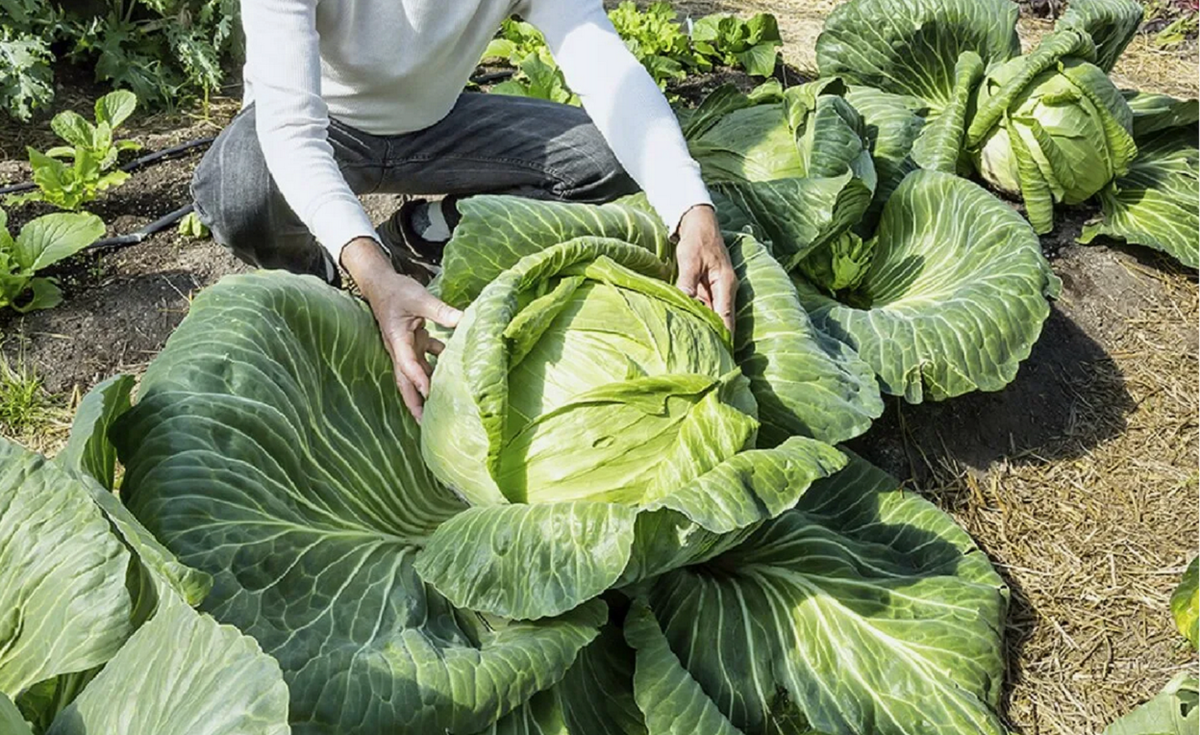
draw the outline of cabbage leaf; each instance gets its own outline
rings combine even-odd
[[[1138,153],[1126,172],[1100,191],[1098,196],[1102,209],[1100,220],[1085,225],[1078,242],[1090,243],[1100,236],[1106,236],[1149,247],[1165,252],[1189,268],[1200,268],[1200,216],[1195,205],[1200,196],[1200,148],[1197,135],[1197,100],[1178,100],[1162,95],[1140,93],[1129,96]]]
[[[626,638],[637,652],[634,691],[650,733],[726,733],[730,735],[776,732],[911,734],[1005,733],[997,712],[1004,672],[1003,627],[1009,592],[984,555],[952,519],[862,459],[853,458],[845,471],[815,484],[795,509],[762,526],[739,546],[700,565],[683,568],[635,588],[639,596],[625,623]]]

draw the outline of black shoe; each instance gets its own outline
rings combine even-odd
[[[419,207],[431,205],[426,199],[412,199],[404,202],[390,218],[379,225],[377,233],[381,242],[390,255],[394,269],[425,283],[442,271],[440,266],[446,243],[428,240],[417,233],[413,225],[413,216]],[[449,228],[452,232],[460,218],[457,211],[457,197],[446,197],[447,205],[442,205]]]

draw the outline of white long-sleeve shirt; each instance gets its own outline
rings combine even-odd
[[[267,165],[285,200],[336,261],[346,243],[359,236],[376,237],[370,219],[340,173],[327,138],[329,116],[370,134],[388,136],[425,129],[448,115],[488,43],[503,19],[516,12],[541,30],[568,83],[628,174],[644,189],[651,204],[673,231],[688,208],[711,201],[671,110],[655,83],[629,52],[611,24],[598,0],[241,0],[246,39],[245,104],[256,104],[257,131]]]

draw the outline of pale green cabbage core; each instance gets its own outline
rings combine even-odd
[[[696,412],[721,414],[744,428],[747,436],[754,428],[743,413],[722,405],[722,392],[752,415],[755,406],[744,383],[724,391],[737,366],[718,333],[703,321],[647,294],[605,283],[591,282],[580,285],[528,354],[510,369],[508,414],[498,482],[508,498],[534,502],[589,499],[635,504],[679,487],[681,470],[670,459]]]
[[[727,334],[714,315],[664,281],[645,276],[602,256],[584,266],[574,265],[513,296],[516,305],[506,323],[498,323],[488,311],[495,302],[487,292],[468,311],[440,359],[423,429],[424,452],[433,470],[474,504],[598,501],[640,506],[665,496],[753,444],[758,425],[756,403],[732,355]],[[472,355],[485,353],[501,340],[504,365],[484,370],[469,365]],[[488,433],[480,406],[502,393],[500,430]]]

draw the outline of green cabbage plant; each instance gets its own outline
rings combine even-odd
[[[1178,629],[1184,635],[1194,648],[1200,648],[1200,587],[1198,583],[1200,579],[1200,558],[1193,557],[1180,583],[1174,592],[1171,599],[1171,610]]]
[[[731,87],[718,88],[682,120],[684,134],[715,199],[724,229],[737,231],[752,223],[772,244],[772,251],[788,269],[794,267],[810,252],[833,240],[860,221],[870,205],[878,180],[869,148],[868,134],[862,118],[844,97],[847,87],[838,80],[821,80],[780,92],[768,84],[745,96]]]
[[[1038,234],[1052,230],[1054,203],[1080,204],[1096,194],[1115,178],[1126,173],[1137,152],[1132,132],[1132,114],[1127,103],[1103,70],[1092,63],[1096,52],[1090,37],[1070,27],[1050,35],[1034,53],[1011,60],[989,73],[979,90],[976,102],[978,111],[968,130],[967,146],[973,150],[976,167],[982,177],[999,190],[1024,199],[1028,216]]]
[[[1043,256],[1038,239],[1019,214],[975,184],[947,173],[919,170],[910,174],[886,202],[876,232],[863,246],[869,253],[869,265],[856,273],[848,288],[843,284],[813,279],[822,272],[802,269],[794,278],[801,301],[817,328],[849,345],[877,372],[883,392],[917,403],[926,399],[941,400],[977,390],[998,391],[1014,379],[1020,362],[1028,356],[1050,311],[1047,297],[1056,296],[1060,285]]]
[[[528,256],[495,279],[471,305],[438,361],[422,428],[422,448],[426,463],[443,482],[460,492],[474,507],[439,526],[417,567],[420,574],[457,604],[511,617],[538,618],[564,612],[612,587],[710,554],[717,537],[774,516],[791,506],[812,480],[841,469],[842,455],[819,442],[794,436],[776,448],[756,450],[757,408],[749,383],[736,364],[729,335],[714,313],[667,282],[667,267],[650,252],[616,240],[577,238]]]
[[[502,722],[592,721],[601,681],[622,680],[623,663],[607,661],[621,610],[606,612],[609,588],[722,551],[795,504],[814,479],[835,472],[846,460],[829,445],[862,433],[883,409],[872,370],[848,348],[813,328],[785,271],[753,237],[736,237],[731,251],[740,279],[735,337],[673,290],[660,250],[670,255],[666,229],[639,201],[601,206],[543,203],[508,197],[476,197],[459,203],[464,216],[447,251],[438,291],[472,315],[449,340],[473,347],[459,355],[501,360],[447,388],[451,354],[442,356],[422,438],[396,392],[388,355],[365,305],[310,278],[269,272],[231,277],[203,292],[140,383],[137,403],[110,430],[125,468],[121,495],[133,513],[184,562],[213,576],[203,610],[251,635],[279,662],[291,696],[289,720],[297,733],[478,732]],[[596,403],[563,409],[556,416],[597,411],[582,429],[608,429],[611,442],[637,452],[625,432],[666,451],[640,460],[656,468],[611,496],[556,500],[545,486],[523,488],[527,502],[483,498],[470,486],[448,488],[421,462],[421,442],[478,472],[489,467],[488,454],[458,454],[494,403],[475,389],[493,377],[496,397],[506,394],[510,367],[580,384],[608,374],[618,377],[607,389],[582,388]],[[606,439],[593,444],[560,435],[555,464],[529,465],[542,473],[591,464],[600,478],[634,478],[640,468],[618,456],[598,467]],[[629,318],[580,321],[578,332],[555,320],[587,319],[592,298]],[[438,390],[473,402],[465,416],[438,416]],[[555,343],[608,362],[554,365]],[[502,429],[491,466],[505,468],[516,456]],[[613,340],[631,352],[586,346],[588,340]],[[513,403],[538,400],[514,382]],[[618,434],[612,416],[636,419]],[[653,366],[671,351],[673,372]],[[614,699],[637,710],[630,694]],[[640,397],[627,383],[649,389]]]
[[[290,694],[289,719],[294,733],[413,732],[611,734],[658,732],[754,733],[781,722],[800,731],[952,734],[1001,731],[995,711],[1003,669],[1003,621],[1008,592],[983,555],[948,516],[855,456],[842,471],[812,483],[772,519],[717,539],[704,557],[551,618],[525,623],[456,606],[416,573],[446,527],[463,518],[465,526],[448,537],[471,558],[515,553],[534,538],[545,560],[527,557],[519,573],[489,564],[459,568],[462,579],[485,586],[491,574],[523,595],[559,593],[534,583],[543,564],[557,559],[562,580],[578,572],[562,536],[588,531],[547,504],[498,504],[466,509],[419,461],[417,427],[405,410],[367,308],[310,277],[263,273],[231,277],[204,291],[141,383],[136,405],[121,401],[93,422],[111,428],[126,470],[120,496],[174,554],[214,576],[203,610],[244,630],[278,661]],[[805,345],[835,347],[806,331],[791,282],[769,253],[740,237],[734,243],[735,265],[758,290],[754,300],[739,302],[738,328],[758,337],[752,350],[738,337],[732,354],[747,373],[791,376],[764,382],[754,396],[796,381],[814,401],[830,400],[839,385]],[[707,498],[714,514],[754,513],[746,493],[789,474],[756,448],[732,459],[754,474],[709,473]],[[665,550],[698,534],[684,517],[643,510],[639,515]],[[621,209],[527,203],[545,223]],[[533,262],[559,262],[578,246],[570,240],[518,260],[497,281]],[[472,511],[495,509],[513,522],[472,529]],[[590,549],[600,560],[623,539],[614,534]],[[480,207],[517,203],[508,197],[486,197]],[[764,505],[784,501],[790,491],[761,497]],[[471,300],[485,317],[486,292]],[[619,517],[620,504],[594,502]],[[829,454],[811,439],[800,445]]]
[[[1200,681],[1193,672],[1182,671],[1169,682],[1158,695],[1112,723],[1103,731],[1102,735],[1190,735],[1200,729]]]

